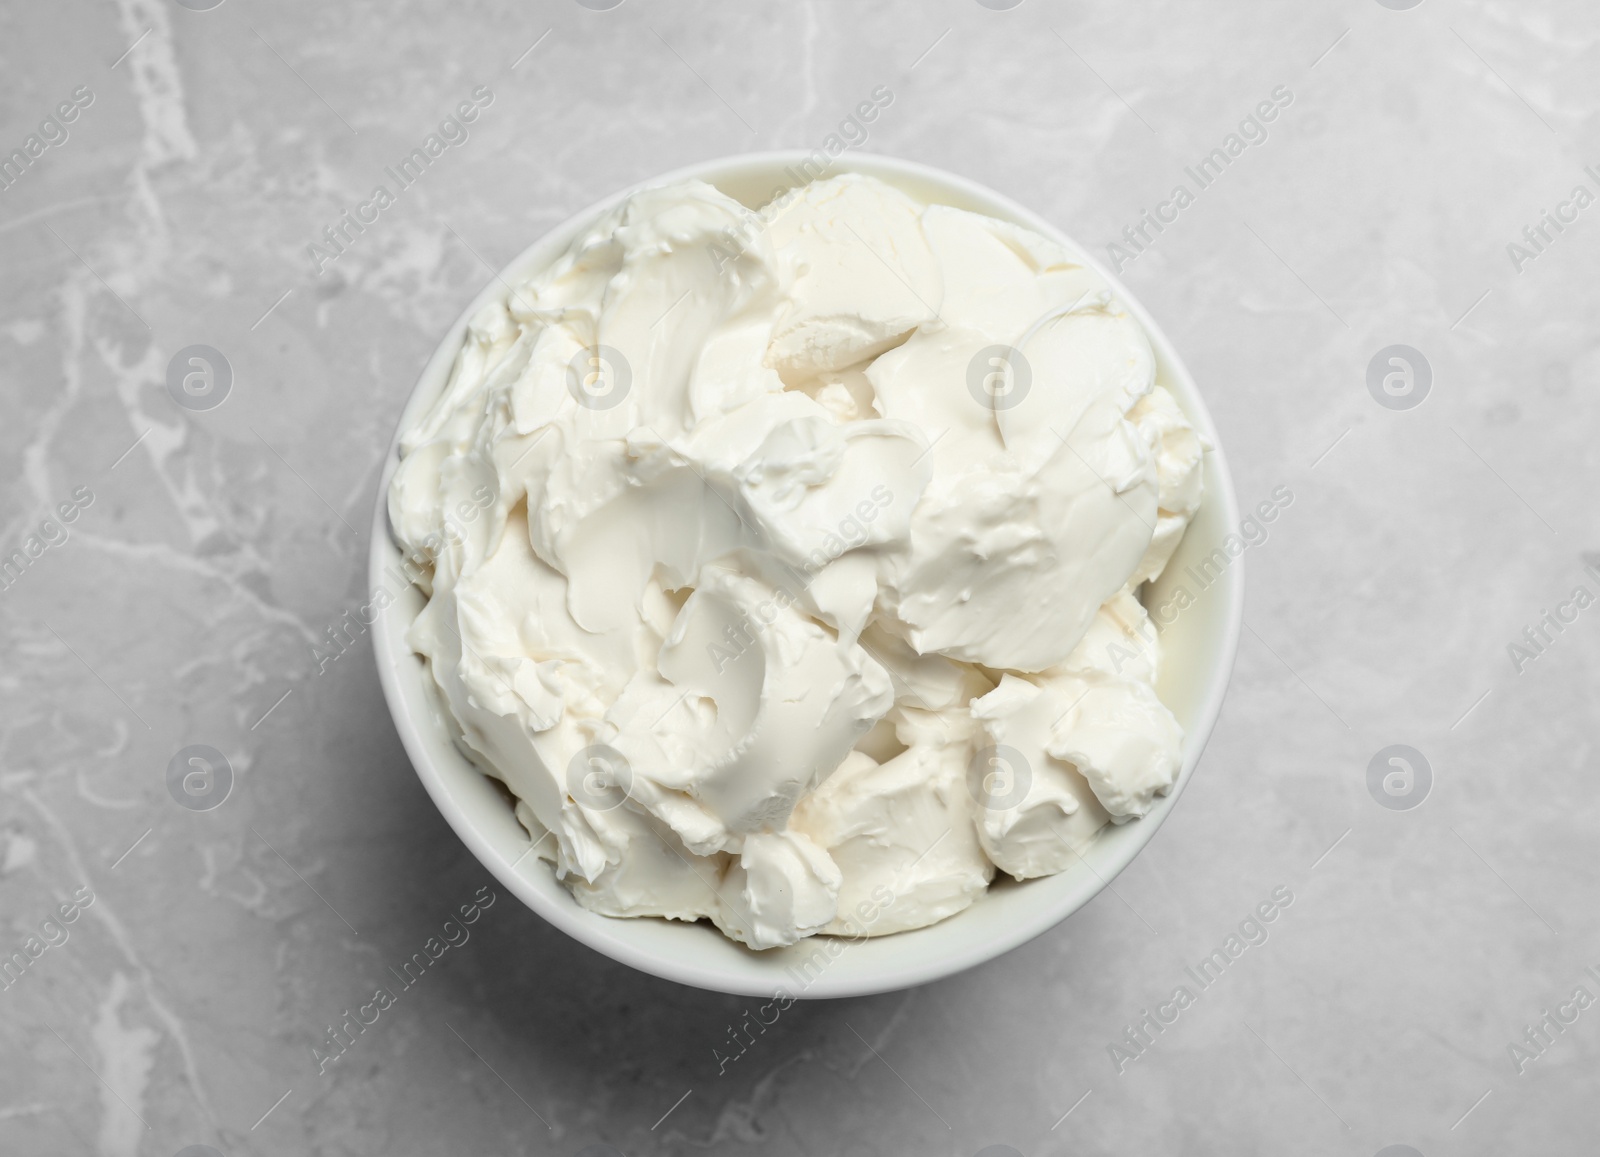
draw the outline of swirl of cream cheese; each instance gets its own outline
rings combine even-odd
[[[1160,643],[1133,592],[1161,570],[1199,504],[1203,444],[1156,377],[1147,338],[1097,275],[1044,236],[966,211],[918,202],[875,178],[847,175],[797,188],[757,213],[699,181],[637,192],[585,230],[559,259],[474,315],[447,381],[404,433],[388,499],[392,531],[428,601],[409,631],[460,748],[515,795],[518,818],[580,904],[607,915],[705,919],[754,949],[818,934],[884,934],[945,919],[982,896],[997,867],[1020,879],[1063,870],[1103,824],[1142,815],[1177,776],[1182,731],[1155,693]],[[995,749],[1025,768],[1005,803],[980,783]]]

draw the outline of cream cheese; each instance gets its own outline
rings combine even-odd
[[[855,912],[874,911],[868,935],[915,928],[949,917],[981,897],[997,868],[1021,879],[1065,870],[1104,823],[1142,816],[1176,778],[1182,731],[1155,693],[1160,644],[1133,591],[1162,569],[1199,504],[1203,443],[1156,378],[1149,341],[1099,277],[1046,237],[965,211],[921,204],[881,181],[851,174],[801,187],[759,214],[698,181],[636,193],[584,231],[561,258],[474,315],[447,383],[404,433],[389,496],[391,527],[429,601],[409,631],[461,747],[517,797],[517,816],[581,905],[608,915],[706,919],[751,948],[780,946],[817,933],[862,934]]]

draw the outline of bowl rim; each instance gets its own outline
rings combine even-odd
[[[539,916],[580,943],[639,971],[704,990],[754,997],[786,993],[807,999],[848,997],[900,990],[951,976],[998,957],[1050,930],[1097,896],[1151,842],[1193,776],[1219,716],[1231,679],[1243,624],[1244,558],[1233,558],[1218,584],[1226,583],[1218,651],[1206,675],[1193,724],[1185,729],[1183,765],[1171,789],[1145,816],[1118,829],[1136,832],[1111,844],[1102,839],[1081,855],[1096,877],[998,935],[974,939],[945,954],[871,974],[824,972],[799,992],[693,959],[664,957],[632,941],[626,928],[645,921],[604,916],[577,906],[552,903],[491,840],[450,788],[461,770],[441,768],[434,759],[401,686],[403,664],[418,673],[426,671],[403,641],[404,629],[386,629],[392,615],[385,605],[372,625],[375,660],[386,703],[408,757],[431,799],[459,838],[496,879]],[[369,590],[382,589],[386,567],[400,558],[389,529],[388,492],[399,459],[398,442],[427,386],[447,377],[470,318],[489,301],[504,295],[505,276],[560,237],[567,240],[617,203],[640,190],[695,179],[713,183],[815,163],[814,151],[788,149],[719,156],[655,175],[600,198],[539,235],[494,274],[449,327],[405,397],[386,450],[376,496],[368,558]],[[952,190],[1066,246],[1077,259],[1103,277],[1121,304],[1139,320],[1161,365],[1185,387],[1184,412],[1206,440],[1215,478],[1201,502],[1219,504],[1224,527],[1238,527],[1241,518],[1230,470],[1212,418],[1194,378],[1168,338],[1136,296],[1082,245],[1044,217],[992,188],[944,169],[881,154],[848,152],[829,161],[824,176],[854,172]],[[960,920],[970,908],[927,927],[940,928]],[[478,778],[485,774],[462,757],[462,767]],[[924,928],[891,934],[890,939],[918,935]]]

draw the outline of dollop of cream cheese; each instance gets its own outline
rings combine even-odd
[[[706,920],[753,949],[785,945],[815,934],[874,935],[926,926],[982,897],[997,868],[1020,880],[1065,870],[1103,825],[1144,815],[1181,767],[1181,729],[1156,694],[1160,641],[1135,591],[1162,570],[1200,502],[1204,444],[1156,377],[1148,339],[1097,274],[1044,236],[960,209],[920,203],[877,179],[848,175],[799,187],[756,212],[698,181],[636,193],[581,233],[562,257],[473,316],[448,381],[405,432],[388,499],[392,531],[427,602],[409,631],[460,748],[511,792],[534,847],[586,908],[613,916]]]

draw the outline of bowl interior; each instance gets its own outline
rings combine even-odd
[[[456,832],[500,881],[542,917],[594,949],[644,971],[690,985],[730,993],[770,996],[781,989],[799,997],[833,997],[893,990],[936,979],[993,958],[1047,930],[1095,896],[1154,835],[1191,777],[1221,706],[1242,623],[1243,565],[1234,557],[1219,568],[1213,554],[1240,525],[1235,495],[1213,424],[1194,383],[1159,328],[1114,277],[1060,231],[1015,203],[966,179],[903,161],[845,154],[829,172],[858,171],[881,178],[923,201],[953,205],[1017,223],[1056,239],[1101,273],[1146,328],[1157,358],[1158,378],[1215,448],[1205,459],[1205,500],[1162,578],[1148,590],[1146,601],[1160,623],[1165,657],[1159,692],[1185,730],[1183,767],[1174,790],[1141,820],[1104,828],[1081,862],[1060,874],[1019,884],[999,878],[986,896],[957,916],[925,929],[854,941],[819,936],[788,948],[753,953],[728,940],[708,924],[603,917],[579,907],[546,862],[524,854],[530,843],[501,791],[453,745],[421,660],[406,645],[405,632],[424,603],[421,594],[404,581],[386,515],[387,488],[399,454],[391,443],[378,495],[370,557],[371,586],[393,598],[372,626],[380,677],[403,742],[428,792]],[[753,208],[768,202],[775,190],[798,182],[784,172],[806,159],[797,151],[714,160],[653,179],[651,185],[698,177]],[[442,389],[471,314],[506,290],[492,280],[452,328],[428,363],[403,413],[400,430]],[[586,210],[530,246],[501,275],[511,285],[546,266],[580,229],[631,189]],[[1212,566],[1193,572],[1209,555]]]

